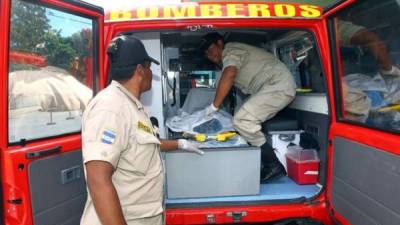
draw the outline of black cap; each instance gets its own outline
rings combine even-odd
[[[223,40],[223,38],[219,33],[215,32],[211,33],[209,33],[203,36],[201,39],[200,43],[199,50],[203,52],[207,50],[210,46],[211,44],[215,43],[219,40]]]
[[[121,35],[114,38],[110,43],[107,50],[107,53],[109,57],[111,66],[111,72],[113,76],[127,76],[131,75],[133,68],[138,64],[144,63],[145,61],[149,61],[154,63],[158,65],[161,64],[156,60],[149,56],[142,42],[137,38],[131,35]]]

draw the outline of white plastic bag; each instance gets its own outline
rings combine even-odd
[[[215,132],[209,132],[205,134],[211,135],[226,131],[230,131],[234,130],[233,124],[232,120],[233,120],[232,116],[228,113],[222,110],[217,111],[219,112],[214,113],[212,117],[205,118],[205,109],[194,112],[192,115],[182,111],[179,115],[168,118],[166,122],[166,126],[175,132],[197,133],[194,128],[207,122],[214,119],[218,121],[222,125],[220,129],[213,131]]]

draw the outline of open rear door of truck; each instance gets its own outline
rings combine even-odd
[[[363,225],[381,224],[390,225],[399,224],[400,218],[400,196],[397,192],[400,188],[400,97],[400,59],[399,31],[400,25],[400,1],[367,1],[350,1],[338,6],[327,13],[325,17],[327,21],[331,51],[332,68],[331,85],[331,104],[334,109],[330,134],[329,159],[330,159],[327,192],[330,212],[335,219],[342,224]]]
[[[81,127],[81,115],[87,103],[102,86],[103,38],[104,9],[76,0],[65,1],[45,0],[32,1],[18,0],[1,0],[0,63],[0,115],[1,191],[3,214],[0,223],[10,225],[79,224],[80,218],[87,195],[82,164],[80,131]]]

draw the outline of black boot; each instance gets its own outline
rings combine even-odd
[[[276,180],[284,176],[286,176],[286,171],[284,167],[278,159],[275,154],[274,150],[268,143],[264,143],[261,147],[261,161],[262,163],[260,177],[261,183],[266,183],[271,181]]]

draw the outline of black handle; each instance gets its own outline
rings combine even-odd
[[[56,147],[49,149],[39,151],[31,152],[26,153],[26,158],[28,159],[32,159],[36,158],[50,155],[54,153],[60,152],[61,150],[61,146],[56,146]]]

